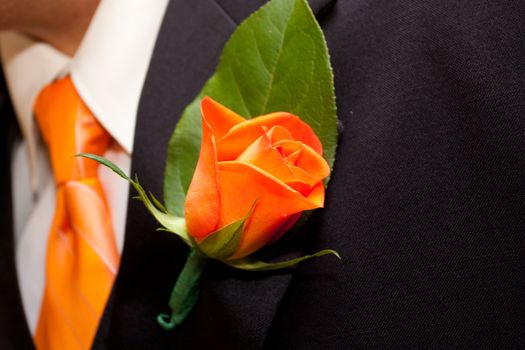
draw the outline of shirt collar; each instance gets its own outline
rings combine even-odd
[[[132,154],[134,131],[139,100],[157,35],[169,0],[144,1],[140,0],[105,0],[100,3],[87,31],[74,57],[68,57],[47,44],[35,41],[17,33],[1,33],[0,38],[0,51],[7,84],[25,141],[27,142],[32,171],[34,168],[38,135],[34,124],[33,111],[33,103],[40,90],[55,78],[69,72],[80,96],[99,121],[128,154]]]

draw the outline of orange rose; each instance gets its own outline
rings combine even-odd
[[[188,232],[198,243],[222,228],[245,217],[255,203],[255,207],[244,225],[239,247],[230,259],[243,258],[277,239],[294,225],[303,211],[322,207],[324,203],[324,188],[322,180],[328,176],[330,171],[328,164],[322,156],[322,145],[318,138],[310,127],[296,116],[285,112],[272,113],[247,120],[208,97],[201,101],[202,125],[202,141],[199,160],[188,191],[185,204],[185,215]]]

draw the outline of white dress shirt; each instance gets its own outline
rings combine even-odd
[[[46,148],[43,144],[34,120],[33,105],[36,97],[42,88],[56,78],[69,73],[78,93],[95,116],[116,141],[104,155],[129,174],[137,110],[140,97],[153,49],[168,0],[103,0],[100,4],[74,57],[68,57],[47,44],[34,41],[18,33],[0,33],[0,52],[8,88],[23,136],[22,140],[15,146],[12,156],[12,178],[16,259],[17,274],[24,309],[30,330],[34,334],[38,320],[45,282],[45,268],[47,239],[55,207],[55,186]],[[111,212],[118,249],[122,252],[129,185],[105,167],[100,167],[99,176],[104,188]]]

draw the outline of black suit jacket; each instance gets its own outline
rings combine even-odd
[[[139,202],[130,200],[122,265],[94,344],[95,349],[445,349],[458,348],[525,349],[525,170],[525,5],[524,1],[392,0],[318,0],[310,1],[326,35],[334,68],[339,119],[344,128],[324,210],[316,211],[302,231],[285,242],[281,251],[311,252],[328,247],[338,249],[344,260],[325,257],[304,263],[297,268],[277,273],[243,273],[212,263],[197,306],[183,324],[171,332],[162,331],[155,321],[158,312],[166,312],[169,295],[187,254],[187,247],[171,234],[155,232],[156,224]],[[261,0],[171,0],[159,35],[140,103],[131,172],[139,174],[144,187],[161,197],[167,141],[182,111],[213,72],[223,45],[240,21],[265,2]],[[4,84],[0,89],[0,190],[0,349],[28,349],[32,347],[21,305],[15,274],[9,180],[10,141],[17,132]]]

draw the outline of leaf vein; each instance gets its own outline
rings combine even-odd
[[[261,113],[268,112],[267,108],[270,96],[271,88],[272,88],[275,74],[279,61],[283,51],[286,34],[288,30],[291,17],[295,9],[296,5],[295,2],[293,8],[290,13],[286,22],[286,25],[283,31],[282,37],[276,57],[274,66],[273,66],[271,71],[269,83],[265,95],[265,99]],[[274,23],[270,21],[272,24]]]

